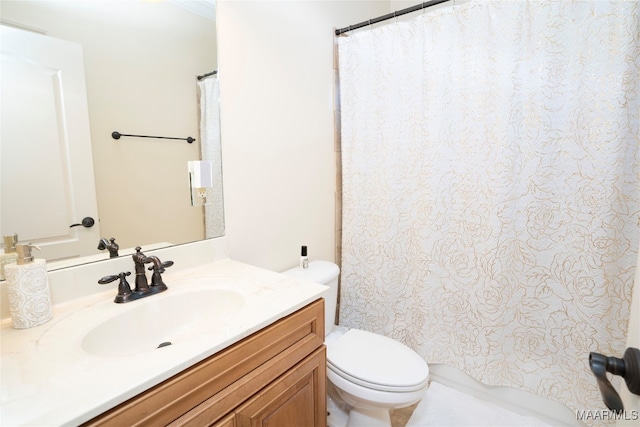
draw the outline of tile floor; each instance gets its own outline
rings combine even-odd
[[[416,404],[405,408],[393,410],[390,412],[392,427],[405,427],[418,404]]]

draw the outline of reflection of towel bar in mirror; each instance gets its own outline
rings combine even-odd
[[[183,138],[170,137],[154,136],[135,135],[129,134],[122,134],[116,131],[115,131],[111,133],[112,137],[112,138],[117,140],[121,138],[123,136],[131,137],[150,138],[165,139],[180,140],[184,140],[188,142],[189,144],[194,143],[195,139],[191,137]]]
[[[216,75],[217,74],[217,70],[214,70],[214,71],[207,73],[203,75],[197,76],[197,80],[201,80],[207,77]]]

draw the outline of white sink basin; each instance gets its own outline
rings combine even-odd
[[[162,351],[162,347],[173,345],[204,335],[224,332],[232,316],[240,310],[245,303],[244,297],[236,292],[222,289],[206,289],[172,294],[158,294],[127,304],[140,304],[95,326],[82,338],[81,347],[87,353],[105,357],[134,355],[154,351]]]

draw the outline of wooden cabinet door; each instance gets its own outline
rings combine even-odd
[[[232,414],[212,425],[214,426],[211,427],[236,427],[235,418],[235,414]]]
[[[283,375],[236,410],[236,427],[288,427],[292,426],[317,427],[326,427],[326,362],[325,347],[322,346],[292,369]]]

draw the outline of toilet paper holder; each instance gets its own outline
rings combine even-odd
[[[618,413],[623,411],[624,407],[621,398],[608,379],[606,375],[607,372],[621,376],[625,381],[630,392],[640,396],[640,349],[630,347],[626,349],[622,358],[610,357],[594,352],[589,353],[589,363],[591,370],[595,376],[604,402],[609,409]]]

